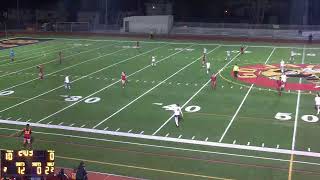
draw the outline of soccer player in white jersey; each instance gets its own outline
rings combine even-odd
[[[295,52],[294,52],[292,48],[291,53],[290,62],[293,63],[294,61]]]
[[[206,63],[206,73],[209,74],[211,68],[211,64],[208,60]]]
[[[203,50],[203,54],[206,55],[207,53],[207,49],[205,47]]]
[[[231,59],[231,53],[229,50],[227,52],[226,50],[227,56],[225,60],[230,61]]]
[[[320,96],[318,92],[315,98],[315,107],[317,111],[317,115],[319,115],[320,113]]]
[[[178,105],[180,104],[176,104],[176,107],[173,109],[174,113],[174,118],[176,126],[177,127],[179,127],[179,120],[183,118],[183,114],[180,106]]]
[[[156,66],[156,61],[155,56],[152,56],[151,65],[152,66]]]
[[[282,84],[281,82],[282,85],[281,89],[283,90],[284,89],[286,85],[287,77],[285,73],[284,72],[281,76],[281,80]]]
[[[285,64],[284,60],[281,60],[280,64],[280,68],[282,75],[284,73],[285,69]]]
[[[69,76],[66,76],[65,78],[64,85],[65,89],[71,89],[70,81]]]

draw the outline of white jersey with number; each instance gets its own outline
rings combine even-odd
[[[291,56],[293,57],[295,55],[294,51],[291,51]]]
[[[320,106],[320,97],[316,96],[318,97],[315,97],[315,104],[318,106]]]
[[[282,82],[286,83],[287,79],[287,77],[284,73],[282,76],[281,74],[281,80]]]
[[[206,54],[207,53],[207,49],[205,48],[204,47],[203,53]]]
[[[209,69],[210,69],[211,64],[209,63],[211,62],[207,62],[206,64],[206,68]]]
[[[177,105],[174,109],[174,115],[176,116],[180,116],[182,113],[181,108],[178,106]]]
[[[66,76],[65,79],[64,83],[65,82],[66,83],[70,83],[69,76]]]

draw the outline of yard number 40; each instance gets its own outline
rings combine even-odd
[[[284,113],[278,112],[275,116],[275,118],[281,121],[287,121],[292,119],[292,113]],[[301,119],[306,122],[314,123],[319,121],[319,118],[317,116],[313,115],[304,115],[300,117],[302,118]]]
[[[193,106],[187,106],[185,109],[186,112],[191,112],[189,113],[198,112],[201,108],[200,106],[196,106],[192,105]],[[170,104],[172,105],[168,105],[161,107],[168,111],[173,111],[175,109],[176,105],[177,104]]]

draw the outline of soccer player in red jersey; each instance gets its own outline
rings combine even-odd
[[[44,66],[41,64],[36,67],[39,69],[39,79],[42,80],[44,79]]]
[[[212,89],[216,90],[214,89],[216,89],[217,79],[216,74],[212,74],[211,79],[211,85]]]
[[[29,144],[29,148],[32,149],[31,134],[32,132],[29,124],[28,123],[24,129],[23,127],[23,131],[22,129],[20,136],[23,134],[24,136],[24,138],[23,143],[25,149]]]
[[[281,79],[281,77],[278,81],[277,79],[277,83],[278,95],[281,96],[282,96],[282,91],[284,88],[284,84]]]
[[[127,77],[125,72],[122,72],[121,77],[121,81],[123,89],[126,85],[127,83]]]
[[[244,47],[242,45],[240,49],[241,54],[244,54]]]

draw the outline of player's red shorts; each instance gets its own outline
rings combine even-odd
[[[23,143],[25,144],[28,143],[26,144],[31,144],[31,138],[30,137],[28,138],[24,137]]]

